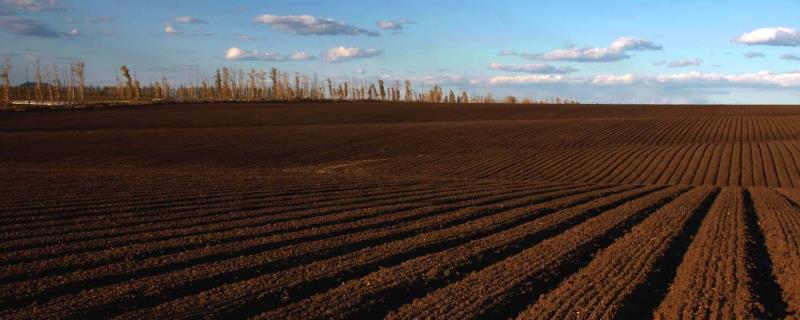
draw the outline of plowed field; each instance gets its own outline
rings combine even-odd
[[[289,319],[480,319],[643,319],[757,319],[800,318],[800,106],[546,106],[498,105],[462,106],[376,103],[235,104],[171,105],[49,112],[0,113],[0,319],[91,318],[150,319],[228,318]]]

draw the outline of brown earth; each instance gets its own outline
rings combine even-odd
[[[170,105],[47,112],[0,112],[0,318],[237,318],[288,319],[447,318],[705,319],[800,318],[800,173],[800,107],[779,106],[436,105],[375,103]]]

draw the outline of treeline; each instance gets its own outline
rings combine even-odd
[[[11,64],[7,58],[2,68],[3,104],[9,107],[12,103],[64,106],[92,103],[129,103],[180,102],[256,102],[287,101],[359,101],[388,102],[464,103],[521,103],[530,104],[543,103],[576,104],[576,101],[557,98],[550,100],[519,99],[510,95],[496,100],[491,93],[482,95],[461,91],[445,90],[441,85],[433,85],[430,89],[414,90],[411,80],[387,82],[381,78],[375,81],[357,80],[335,80],[299,73],[291,73],[273,68],[269,70],[222,68],[216,70],[212,79],[194,79],[188,84],[172,85],[166,77],[144,84],[125,65],[121,66],[116,76],[116,85],[87,86],[85,79],[85,63],[76,62],[64,67],[43,68],[37,61],[35,68],[35,82],[15,87],[10,86],[9,76]]]

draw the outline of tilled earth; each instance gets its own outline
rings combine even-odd
[[[48,112],[0,113],[0,319],[76,318],[179,319],[188,318],[339,319],[498,318],[577,319],[800,318],[800,188],[800,107],[713,106],[493,105],[437,105],[374,103],[170,105]]]

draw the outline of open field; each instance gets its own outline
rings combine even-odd
[[[0,318],[69,318],[176,319],[206,317],[277,319],[457,318],[704,319],[800,318],[800,107],[728,106],[473,105],[365,103],[172,105],[49,112],[0,113]]]

